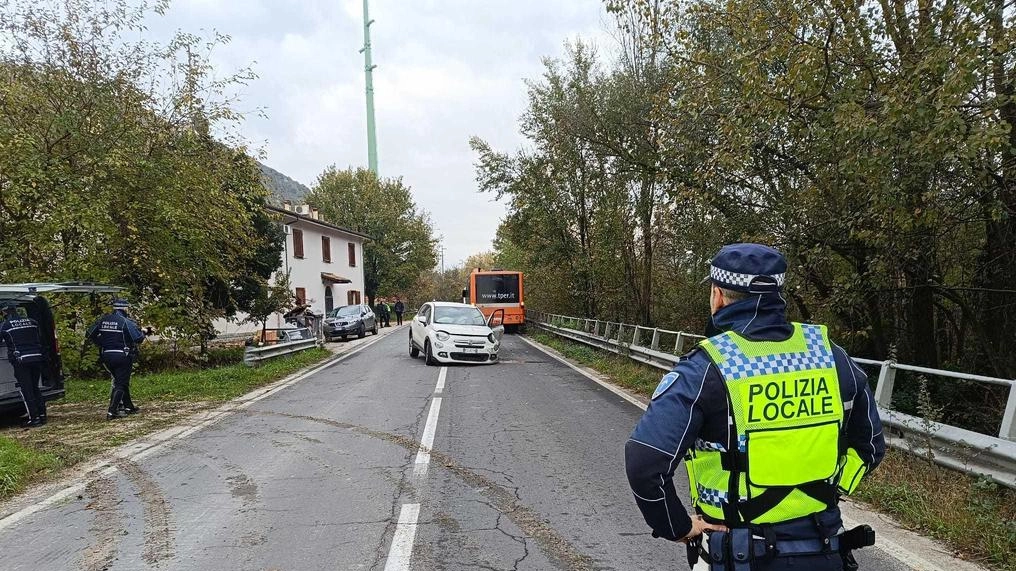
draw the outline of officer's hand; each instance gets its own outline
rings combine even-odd
[[[699,514],[691,517],[692,525],[692,530],[683,538],[679,541],[685,543],[702,535],[706,531],[729,531],[726,526],[708,523]]]

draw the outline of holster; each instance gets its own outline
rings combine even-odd
[[[751,563],[754,558],[754,542],[750,528],[733,528],[729,532],[715,531],[710,535],[708,559],[711,571],[751,571]]]

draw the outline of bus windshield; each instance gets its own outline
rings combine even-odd
[[[506,274],[480,274],[475,276],[475,304],[520,304],[519,285],[519,274],[514,273]]]

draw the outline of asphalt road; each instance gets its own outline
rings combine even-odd
[[[0,569],[12,570],[260,569],[264,570],[429,569],[686,569],[683,547],[650,537],[632,499],[623,472],[623,446],[641,410],[515,337],[506,338],[500,365],[481,367],[430,367],[408,356],[404,332],[395,332],[340,362],[185,437],[175,439],[140,460],[121,460],[78,493],[0,528]],[[884,571],[909,568],[876,551],[862,560],[864,568]],[[420,441],[433,445],[420,451]]]

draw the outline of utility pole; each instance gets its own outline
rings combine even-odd
[[[367,123],[368,168],[376,175],[378,174],[377,146],[374,101],[373,71],[377,66],[372,63],[372,58],[370,34],[370,26],[375,22],[369,18],[368,0],[363,0],[364,45],[360,52],[364,54],[365,60],[366,93]]]
[[[442,244],[440,247],[441,255],[441,270],[443,274],[445,271],[445,248]]]

